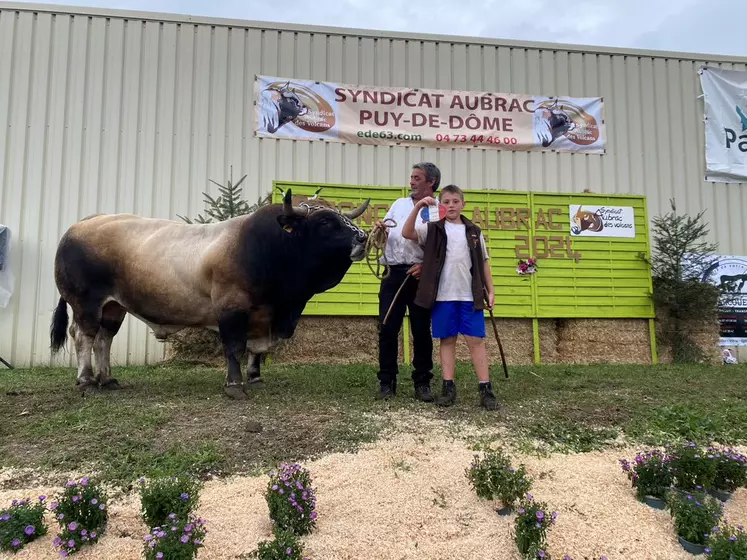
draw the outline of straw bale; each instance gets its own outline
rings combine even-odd
[[[540,357],[542,363],[651,363],[649,323],[647,319],[544,319],[539,321],[540,337]],[[376,317],[303,316],[300,320],[293,338],[283,343],[272,355],[274,363],[295,364],[344,364],[355,363],[378,364],[378,321]],[[495,318],[496,325],[508,364],[527,365],[534,362],[532,323],[530,319]],[[223,357],[215,333],[191,330],[183,335],[177,353],[172,347],[167,350],[167,358],[175,357],[218,365],[223,365]],[[718,323],[692,322],[688,327],[697,345],[706,352],[711,363],[720,363],[721,359],[718,343]],[[500,364],[500,355],[493,331],[491,320],[486,317],[486,343],[490,362],[494,365]],[[671,363],[671,352],[663,341],[661,322],[657,321],[657,344],[661,363]],[[470,362],[470,353],[462,336],[457,341],[457,360]],[[403,333],[402,328],[399,338],[399,361],[404,364]],[[434,340],[433,357],[434,363],[439,364],[439,340]],[[412,353],[413,340],[410,332],[410,349]],[[194,348],[190,349],[189,341],[194,341]]]
[[[273,353],[273,363],[294,364],[324,363],[329,364],[378,363],[378,334],[376,317],[333,317],[305,316],[300,319],[295,333],[292,339],[282,344],[279,350]]]
[[[611,340],[607,343],[591,341],[567,341],[561,340],[558,344],[558,359],[560,363],[575,364],[651,364],[650,346],[648,344],[628,343]]]
[[[629,344],[638,343],[646,345],[650,343],[648,319],[569,319],[558,321],[558,337],[564,340],[601,342],[608,343],[611,339]]]

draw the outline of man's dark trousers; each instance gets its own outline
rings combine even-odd
[[[410,277],[400,293],[385,326],[383,321],[396,294],[403,282],[411,265],[394,265],[389,268],[389,275],[382,280],[379,293],[379,359],[380,369],[377,375],[380,383],[395,385],[398,372],[398,335],[402,325],[406,309],[409,309],[409,314],[414,346],[412,379],[415,386],[428,384],[433,377],[433,343],[430,326],[431,314],[429,309],[418,306],[413,303],[417,291],[418,279]]]

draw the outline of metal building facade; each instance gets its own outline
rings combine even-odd
[[[647,195],[649,217],[667,211],[669,198],[675,197],[680,209],[694,214],[704,209],[720,254],[747,255],[747,196],[744,185],[704,182],[703,110],[697,68],[706,64],[745,70],[747,59],[584,47],[284,25],[159,14],[0,2],[0,193],[0,222],[11,227],[15,289],[8,308],[0,309],[0,355],[17,366],[73,363],[70,353],[49,360],[49,321],[58,297],[52,276],[56,243],[70,223],[95,212],[129,212],[162,218],[193,217],[204,210],[202,191],[217,192],[208,179],[224,182],[232,165],[235,180],[247,173],[243,190],[250,203],[269,193],[273,179],[401,186],[408,180],[411,163],[427,159],[440,165],[445,180],[468,188],[574,192],[629,193]],[[253,138],[252,88],[255,74],[366,84],[516,93],[604,97],[608,140],[606,155],[360,146]],[[139,321],[128,317],[112,347],[113,364],[150,363],[162,359],[165,350]]]

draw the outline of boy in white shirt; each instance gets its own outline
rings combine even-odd
[[[489,309],[494,306],[494,291],[485,241],[480,228],[461,214],[465,204],[463,191],[455,185],[449,185],[441,189],[439,200],[446,209],[446,218],[416,227],[416,218],[423,208],[438,203],[433,197],[426,197],[416,203],[402,229],[402,236],[417,242],[424,248],[423,264],[415,303],[431,310],[433,337],[440,339],[440,352],[443,380],[442,397],[436,401],[440,406],[450,406],[456,401],[456,387],[454,381],[457,336],[462,333],[468,346],[478,379],[481,406],[489,410],[497,409],[496,398],[492,391],[485,341],[484,296],[486,291]]]

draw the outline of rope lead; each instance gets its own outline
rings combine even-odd
[[[381,280],[387,277],[390,274],[387,268],[382,275],[381,270],[382,266],[387,267],[386,262],[385,249],[388,238],[388,234],[387,227],[397,227],[397,222],[392,219],[386,219],[381,222],[381,225],[375,225],[368,237],[366,245],[366,261],[369,268],[376,277]],[[372,259],[377,265],[375,271],[371,263]],[[383,266],[379,259],[383,256],[384,261]]]

